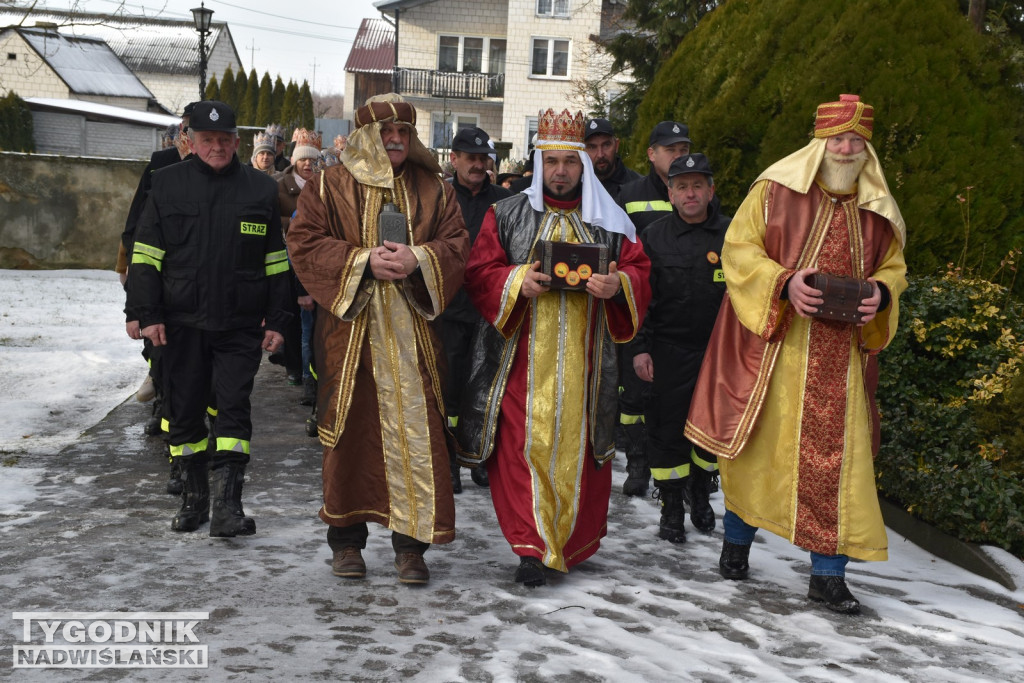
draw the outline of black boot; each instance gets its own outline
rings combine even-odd
[[[620,421],[616,426],[614,437],[615,450],[625,452],[627,449],[628,440],[625,429],[625,426]]]
[[[741,545],[732,543],[728,541],[724,541],[719,563],[719,570],[723,578],[734,580],[742,580],[747,578],[749,571],[748,559],[749,555],[750,545]]]
[[[241,495],[244,478],[245,464],[228,463],[212,471],[213,479],[213,491],[212,512],[210,524],[210,537],[229,537],[255,535],[255,523],[253,519],[245,516],[241,502]]]
[[[450,453],[450,471],[453,494],[460,494],[463,490],[461,479],[461,468],[454,453]]]
[[[299,401],[300,405],[308,406],[312,406],[316,403],[317,385],[316,381],[312,376],[303,378],[303,393]]]
[[[479,465],[471,470],[471,478],[478,486],[488,488],[489,486],[489,480],[487,471],[484,465]]]
[[[633,424],[621,425],[625,438],[626,444],[625,452],[627,460],[627,477],[623,485],[622,494],[629,496],[645,496],[648,490],[650,473],[646,453],[646,431],[644,423],[638,422]]]
[[[144,433],[149,436],[159,436],[162,432],[162,414],[163,396],[159,391],[152,404],[152,410],[151,415],[148,419],[144,427]]]
[[[208,461],[204,452],[199,454],[174,457],[180,469],[183,490],[181,508],[172,520],[171,528],[176,531],[195,531],[203,523],[209,520],[210,502],[210,493],[208,479]]]
[[[658,536],[672,543],[684,543],[686,539],[685,528],[685,509],[683,491],[683,482],[677,481],[656,482],[654,497],[660,499],[661,511]]]
[[[305,427],[306,436],[313,438],[318,436],[317,414],[317,410],[315,404],[311,416],[306,420]]]
[[[546,584],[545,568],[542,562],[537,558],[530,556],[523,556],[515,574],[514,579],[517,583],[521,583],[528,587],[532,588],[541,586]]]
[[[691,523],[700,531],[704,533],[711,533],[715,527],[715,516],[709,500],[707,479],[711,478],[710,474],[692,464],[690,474],[686,479],[684,493],[686,497],[686,502],[690,512]]]
[[[181,467],[178,458],[169,458],[170,464],[170,471],[168,480],[166,486],[166,493],[173,495],[181,495],[183,492],[183,483]]]
[[[860,610],[860,603],[852,594],[846,585],[844,577],[838,576],[829,576],[811,575],[809,585],[808,598],[816,602],[824,602],[826,607],[833,611],[844,614],[858,614]]]

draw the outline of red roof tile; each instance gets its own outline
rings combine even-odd
[[[345,71],[367,73],[391,73],[395,65],[395,35],[393,27],[383,19],[364,18],[353,42],[345,67]]]

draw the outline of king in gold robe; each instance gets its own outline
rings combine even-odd
[[[855,190],[844,195],[829,191],[813,180],[824,155],[825,140],[819,139],[762,173],[733,219],[721,254],[728,292],[721,309],[696,388],[685,432],[689,439],[718,455],[727,508],[749,525],[771,531],[808,550],[824,556],[844,555],[865,560],[886,560],[887,542],[872,471],[878,423],[873,394],[877,370],[875,356],[893,339],[898,319],[898,296],[906,288],[903,221],[888,192],[873,149]],[[809,266],[831,274],[874,279],[888,291],[888,301],[873,320],[863,326],[796,316],[782,294],[790,276]]]

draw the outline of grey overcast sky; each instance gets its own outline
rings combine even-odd
[[[278,0],[203,0],[206,7],[214,11],[213,20],[227,22],[246,72],[254,67],[258,74],[269,72],[272,78],[279,73],[285,83],[291,78],[300,84],[307,79],[313,89],[323,94],[343,92],[344,88],[344,65],[362,18],[382,16],[373,6],[374,0],[295,0],[289,3]],[[123,5],[125,13],[131,14],[191,20],[191,8],[199,6],[201,0],[45,0],[39,4],[50,9],[76,9],[89,12],[113,12]]]

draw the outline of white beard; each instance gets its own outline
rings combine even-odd
[[[857,179],[868,159],[868,155],[865,151],[853,156],[844,156],[826,153],[821,165],[818,170],[817,178],[826,188],[840,194],[849,194],[856,186]],[[847,162],[852,159],[852,163]]]

